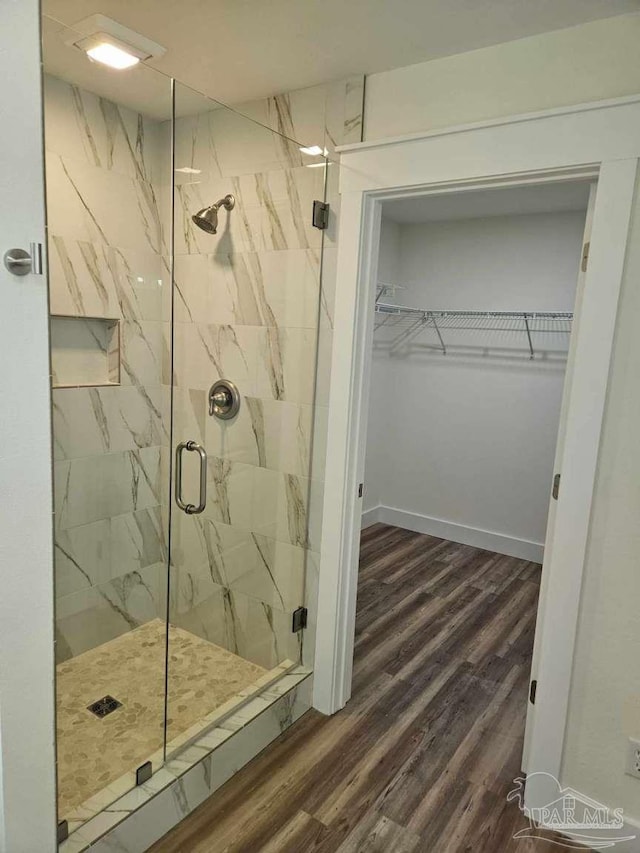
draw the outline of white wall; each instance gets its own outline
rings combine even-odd
[[[367,513],[380,505],[381,501],[382,473],[385,445],[388,439],[388,419],[386,415],[387,395],[381,396],[389,370],[389,360],[386,354],[374,349],[372,356],[372,382],[367,431],[366,462],[366,476],[363,499],[363,523],[366,524],[368,519]],[[397,280],[400,248],[400,226],[391,220],[383,219],[381,225],[380,244],[378,262],[378,282],[388,284],[393,283]],[[402,292],[394,294],[382,294],[381,301],[390,301],[400,296]]]
[[[640,310],[640,192],[636,191],[636,207],[623,286],[595,494],[591,535],[586,561],[561,782],[611,805],[624,807],[626,815],[640,822],[640,782],[623,773],[627,736],[640,737],[640,660],[639,577],[640,459],[637,437],[640,432],[640,410],[637,379],[640,347],[636,326]],[[640,91],[640,15],[633,13],[374,75],[367,77],[364,134],[367,141],[572,104],[634,94]]]
[[[446,357],[436,350],[437,340],[433,333],[422,333],[409,348],[390,356],[380,342],[386,337],[384,329],[375,335],[366,465],[366,510],[375,498],[380,505],[413,514],[420,525],[439,520],[461,527],[450,532],[451,538],[480,545],[475,529],[518,541],[496,541],[494,548],[523,556],[540,556],[544,539],[565,365],[562,353],[568,346],[568,335],[534,336],[534,342],[559,351],[550,361],[528,359],[525,335],[499,332],[442,332],[450,348]],[[435,309],[572,311],[582,243],[584,211],[402,225],[399,232],[397,269],[391,278],[405,286],[390,301]],[[490,355],[481,354],[487,344]]]
[[[640,620],[638,616],[639,580],[640,456],[637,439],[640,429],[640,410],[637,381],[640,346],[636,327],[640,309],[640,195],[638,191],[618,320],[618,326],[593,509],[592,530],[586,562],[561,781],[608,804],[625,808],[626,816],[640,820],[640,782],[623,773],[627,737],[640,737]],[[370,140],[606,98],[619,97],[640,92],[640,14],[633,13],[370,76],[366,88],[364,138]]]
[[[4,853],[47,853],[56,849],[53,677],[53,591],[50,410],[46,276],[28,275],[19,279],[0,266],[0,745],[0,850]],[[0,195],[5,201],[0,216],[1,254],[12,247],[29,247],[30,241],[45,242],[39,34],[39,5],[35,0],[1,1],[0,65],[4,86],[0,118],[3,129],[0,139]]]
[[[640,821],[640,781],[624,774],[628,736],[640,739],[640,530],[640,453],[638,439],[640,432],[640,394],[638,385],[640,293],[640,189],[637,185],[618,315],[616,335],[593,506],[591,528],[585,567],[561,781],[612,806],[625,808],[625,817]]]
[[[623,15],[368,76],[366,86],[364,140],[371,140],[589,101],[623,96],[640,92],[640,13]]]

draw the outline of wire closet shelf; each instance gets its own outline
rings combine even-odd
[[[435,332],[443,355],[447,353],[444,333],[448,330],[467,330],[522,333],[529,351],[529,358],[534,359],[535,351],[532,335],[536,336],[541,333],[570,334],[573,314],[569,312],[481,311],[451,310],[445,311],[436,311],[414,308],[377,301],[375,307],[376,319],[374,328],[377,330],[383,327],[394,330],[396,334],[392,343],[393,348],[409,343],[415,336],[429,329]]]

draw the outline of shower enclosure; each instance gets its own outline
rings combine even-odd
[[[114,75],[81,55],[66,56],[69,27],[44,17],[46,160],[54,455],[58,796],[61,841],[133,787],[145,782],[170,759],[303,661],[307,566],[316,556],[319,500],[311,470],[316,399],[323,232],[312,226],[312,202],[324,199],[326,168],[324,153],[324,117],[304,116],[305,139],[293,142],[295,120],[287,99],[269,99],[246,107],[247,116],[223,106],[143,65]]]

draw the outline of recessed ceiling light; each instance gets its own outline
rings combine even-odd
[[[193,168],[188,166],[183,167],[175,168],[175,172],[183,173],[188,174],[200,174],[201,170]]]
[[[130,53],[126,50],[103,40],[93,47],[87,48],[86,53],[93,60],[119,70],[125,69],[134,66],[140,62],[140,58]]]
[[[304,154],[312,156],[326,155],[327,151],[320,146],[316,145],[305,147],[300,147],[299,150]]]
[[[164,47],[136,32],[103,15],[97,14],[84,19],[73,25],[74,35],[65,42],[85,52],[89,58],[115,69],[121,70],[132,67],[141,61],[162,56],[166,52]]]

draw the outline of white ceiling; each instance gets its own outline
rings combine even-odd
[[[405,200],[383,202],[383,218],[402,224],[415,224],[427,222],[474,218],[492,216],[510,216],[514,215],[586,210],[590,186],[588,182],[565,182],[531,186],[466,192],[441,195],[420,196]]]
[[[78,85],[84,89],[155,119],[168,120],[172,114],[171,78],[142,63],[124,71],[114,71],[99,63],[91,62],[83,52],[65,43],[76,35],[73,30],[45,16],[42,23],[43,61],[46,72]],[[180,115],[193,114],[215,108],[215,103],[207,103],[207,99],[181,85],[176,95],[176,113]]]
[[[43,0],[43,13],[71,26],[91,14],[102,13],[167,47],[165,56],[148,64],[206,94],[230,105],[352,75],[386,70],[640,9],[640,0]],[[130,106],[166,117],[164,88],[156,84],[159,93],[140,73],[117,72],[121,80],[103,70],[97,84],[104,94]],[[45,34],[45,67],[52,73],[96,91],[96,70],[82,57],[74,56],[75,50],[56,43],[48,25]]]

